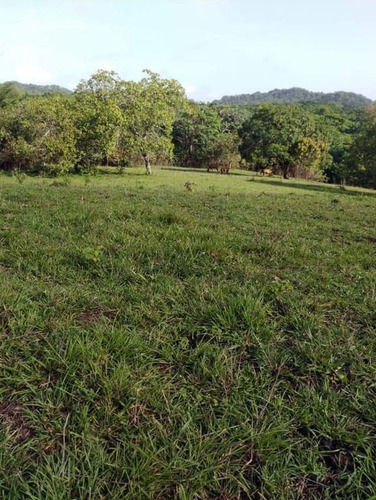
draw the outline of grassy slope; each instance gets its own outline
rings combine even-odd
[[[161,169],[149,178],[137,169],[123,175],[101,175],[88,182],[76,177],[67,185],[52,185],[52,180],[0,178],[0,494],[7,499],[238,499],[280,499],[367,498],[376,491],[375,390],[376,196],[373,192],[255,177],[242,173],[231,176]],[[187,180],[194,183],[190,192],[183,186]]]

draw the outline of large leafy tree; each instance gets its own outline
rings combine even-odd
[[[241,128],[244,122],[249,119],[253,112],[253,107],[248,106],[221,105],[215,104],[210,106],[216,110],[220,117],[222,122],[222,132],[238,132]]]
[[[120,98],[119,104],[123,118],[121,137],[119,143],[123,158],[142,157],[147,174],[151,174],[151,160],[171,160],[173,151],[172,134],[173,124],[178,111],[184,107],[186,102],[184,89],[177,80],[159,78],[161,77],[157,74],[145,69],[146,76],[138,82],[126,81],[120,82],[118,86]]]
[[[309,104],[304,106],[313,114],[317,125],[329,146],[329,160],[325,169],[324,173],[329,182],[335,182],[343,184],[349,181],[354,183],[356,172],[356,168],[350,158],[350,151],[352,143],[359,132],[361,110],[351,111],[336,106],[326,105]]]
[[[238,161],[238,152],[239,138],[232,120],[228,123],[223,120],[216,109],[207,105],[190,102],[188,107],[180,114],[174,124],[173,136],[175,161],[180,165],[185,166],[223,165],[222,164],[230,165]]]
[[[198,166],[207,163],[211,153],[213,143],[217,142],[221,133],[222,125],[220,116],[216,111],[207,105],[190,102],[188,107],[184,111],[180,113],[174,124],[173,134],[174,152],[176,161],[179,165],[186,166]]]
[[[249,119],[244,122],[240,131],[242,141],[241,148],[242,155],[249,163],[271,168],[280,171],[286,179],[289,173],[308,171],[321,172],[328,160],[328,151],[329,145],[316,123],[313,115],[300,106],[278,105],[259,105]]]
[[[354,170],[355,170],[355,179],[358,184],[367,187],[376,188],[376,105],[373,106],[364,112],[364,117],[362,121],[359,134],[354,141],[350,151],[350,160]]]
[[[0,167],[7,169],[20,169],[32,171],[42,171],[55,174],[67,172],[74,169],[76,158],[76,139],[77,133],[72,116],[69,99],[60,96],[36,97],[24,99],[12,107],[0,111]]]
[[[108,162],[109,158],[115,155],[119,137],[124,121],[119,105],[119,85],[120,80],[117,74],[112,71],[100,70],[87,80],[82,80],[74,91],[74,110],[75,120],[78,132],[77,142],[77,146],[79,157],[79,163],[87,167],[94,165]]]

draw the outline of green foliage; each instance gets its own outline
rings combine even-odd
[[[319,180],[325,178],[330,182],[374,186],[373,143],[372,107],[368,113],[358,109],[360,105],[359,96],[341,92],[332,94],[310,93],[303,89],[275,90],[267,94],[256,93],[252,102],[263,100],[274,102],[300,102],[304,104],[269,104],[261,106],[238,106],[219,103],[207,105],[187,101],[182,87],[176,80],[164,79],[149,70],[139,82],[121,80],[115,72],[100,70],[87,80],[81,81],[71,97],[65,97],[60,94],[65,90],[55,86],[21,85],[14,81],[0,85],[0,168],[19,171],[24,170],[59,175],[74,171],[84,173],[95,172],[98,166],[115,166],[121,174],[129,167],[144,162],[147,173],[151,173],[151,164],[168,164],[174,161],[181,166],[230,167],[240,165],[272,168],[275,172]]]
[[[359,133],[352,146],[350,153],[350,160],[355,168],[354,176],[357,184],[368,187],[376,188],[376,105],[365,112],[360,128]]]
[[[222,132],[238,132],[245,121],[251,116],[252,112],[252,107],[246,106],[222,105],[211,105],[212,108],[216,110],[220,117],[222,121]]]
[[[313,115],[300,106],[270,105],[264,105],[256,108],[250,118],[243,123],[240,133],[242,138],[241,151],[242,155],[249,163],[281,171],[286,178],[288,173],[310,174],[320,173],[328,160],[328,154],[329,144],[317,126]]]
[[[150,166],[151,160],[165,162],[172,159],[173,145],[171,138],[173,124],[178,110],[183,108],[185,104],[185,95],[183,87],[175,80],[161,79],[158,74],[145,70],[146,76],[139,82],[120,82],[121,99],[120,104],[124,119],[124,126],[120,138],[120,146],[121,156],[129,160],[135,157],[142,157],[147,173],[151,173]]]
[[[25,95],[31,95],[35,96],[56,94],[66,96],[72,95],[69,89],[56,85],[48,85],[26,84],[15,81],[10,81],[0,84],[0,95],[1,95],[3,88],[11,89],[13,92],[18,93]]]
[[[26,96],[25,92],[8,82],[0,85],[0,109],[2,108],[9,107],[15,104]]]
[[[93,170],[98,165],[115,165],[121,170],[142,158],[150,173],[150,161],[168,162],[172,157],[172,126],[178,109],[183,109],[185,102],[184,90],[176,80],[162,79],[156,74],[146,70],[147,76],[139,82],[129,82],[121,81],[115,72],[101,70],[86,80],[81,81],[70,99],[48,95],[21,100],[16,86],[0,87],[0,167],[7,169],[23,169],[58,174],[74,169],[86,172]]]
[[[98,164],[107,163],[109,158],[115,155],[117,143],[123,123],[123,118],[119,106],[118,85],[119,79],[115,72],[100,70],[87,81],[81,81],[74,93],[74,105],[76,125],[78,132],[77,148],[79,155],[79,163],[87,168]]]
[[[101,245],[94,247],[85,247],[83,250],[83,256],[86,263],[91,264],[96,264],[100,262],[103,257],[103,247],[104,246]]]
[[[239,148],[240,143],[239,136],[234,132],[229,132],[223,133],[222,131],[208,147],[208,155],[206,163],[212,166],[214,165],[220,167],[220,166],[237,167],[240,161]]]
[[[62,97],[36,97],[22,100],[10,108],[0,110],[0,166],[5,169],[25,170],[43,172],[54,174],[67,172],[73,169],[76,161],[76,136],[77,132],[74,125],[68,101]]]
[[[74,92],[76,110],[77,126],[79,131],[78,148],[80,155],[80,162],[84,165],[107,164],[112,163],[116,165],[122,170],[141,156],[150,174],[150,161],[154,160],[165,161],[170,159],[172,152],[171,131],[177,108],[182,106],[184,99],[184,90],[176,80],[161,79],[157,74],[147,71],[147,76],[139,82],[121,81],[115,72],[100,71],[87,81],[82,81]]]
[[[210,150],[221,134],[222,123],[219,114],[207,105],[190,102],[188,108],[179,114],[174,124],[173,133],[174,152],[176,164],[184,166],[198,166],[206,164],[210,155]]]
[[[359,132],[360,122],[362,111],[350,111],[327,105],[315,105],[312,104],[303,106],[314,115],[317,125],[329,146],[329,160],[323,172],[329,181],[344,184],[347,182],[351,183],[355,183],[357,166],[350,160],[350,149],[353,142]]]
[[[288,89],[275,89],[266,93],[257,92],[252,94],[246,94],[231,96],[225,96],[213,103],[219,104],[238,105],[253,105],[270,103],[279,104],[290,104],[305,103],[328,104],[350,109],[355,109],[367,107],[373,104],[371,100],[359,94],[341,91],[331,93],[313,92],[300,88],[292,88]]]
[[[183,166],[235,165],[239,162],[238,154],[239,138],[233,120],[228,119],[227,123],[223,121],[217,110],[207,105],[190,102],[188,107],[185,111],[180,113],[174,124],[173,134],[174,150],[174,154],[176,163]]]

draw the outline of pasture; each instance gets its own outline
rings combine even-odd
[[[0,498],[12,500],[234,499],[370,499],[376,492],[376,384],[375,373],[376,321],[376,191],[257,176],[240,170],[226,175],[165,167],[146,177],[141,169],[129,169],[122,176],[105,170],[96,176],[56,179],[0,176]]]

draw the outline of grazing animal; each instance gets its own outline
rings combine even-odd
[[[219,169],[218,166],[214,165],[209,165],[207,168],[207,172],[211,171],[209,170],[213,170],[213,169],[217,171],[217,173],[219,173]]]
[[[273,171],[271,169],[265,168],[261,170],[262,175],[264,176],[265,174],[269,176],[272,176],[273,175]]]
[[[222,166],[220,169],[220,174],[229,174],[230,167],[228,166]]]
[[[253,166],[253,170],[254,170],[258,173],[264,175],[273,175],[273,171],[270,169],[259,164],[254,164]]]

